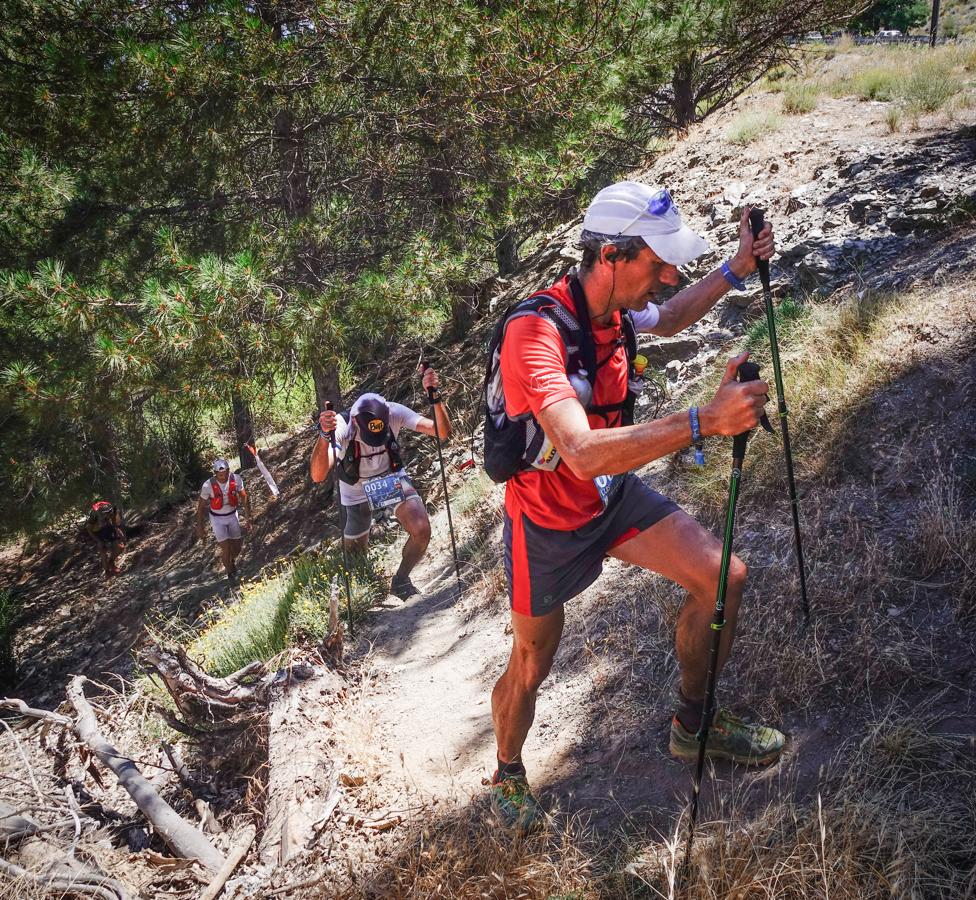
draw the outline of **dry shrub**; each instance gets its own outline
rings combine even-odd
[[[941,470],[933,466],[918,506],[913,537],[911,561],[917,569],[917,576],[924,578],[935,578],[953,590],[958,600],[957,611],[962,618],[970,618],[976,615],[976,523],[966,506],[961,479],[951,471]]]
[[[816,108],[819,95],[819,88],[816,83],[806,82],[791,82],[784,87],[782,106],[784,113],[798,115],[810,112]]]

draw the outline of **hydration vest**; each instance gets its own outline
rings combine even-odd
[[[361,456],[360,441],[354,436],[352,422],[351,409],[347,409],[340,414],[345,421],[350,424],[348,445],[344,455],[337,463],[337,475],[340,480],[350,485],[356,485],[360,480],[360,464]],[[404,468],[399,445],[389,428],[385,449],[388,456],[391,473]]]
[[[599,367],[589,314],[584,295],[577,279],[570,278],[569,287],[576,313],[575,318],[560,301],[542,291],[509,307],[497,324],[489,345],[483,393],[485,407],[484,442],[484,463],[487,474],[495,483],[503,483],[519,472],[533,468],[551,470],[560,464],[557,451],[548,441],[542,428],[530,411],[513,418],[506,413],[500,363],[502,345],[508,322],[523,316],[534,315],[550,321],[556,328],[566,348],[567,358],[566,372],[580,396],[579,385],[588,384],[591,398]],[[633,364],[637,351],[636,330],[628,310],[621,312],[621,336],[617,342],[625,347],[628,363],[628,386],[625,398],[620,403],[597,405],[580,400],[588,414],[603,415],[609,425],[611,413],[620,413],[619,425],[633,425],[634,409],[640,386]],[[608,361],[617,352],[615,348],[603,363]]]
[[[211,511],[218,512],[223,508],[224,503],[223,494],[220,483],[214,476],[210,480],[212,495],[210,499],[210,507]],[[229,506],[236,509],[238,505],[238,491],[235,477],[230,473],[227,484],[227,499]]]

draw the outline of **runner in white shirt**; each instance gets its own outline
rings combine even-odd
[[[331,410],[320,413],[319,435],[312,453],[310,468],[313,482],[323,482],[335,464],[330,443],[330,434],[334,429],[337,447],[339,490],[342,510],[343,538],[348,550],[362,553],[367,549],[373,512],[390,507],[408,535],[399,568],[392,580],[390,592],[403,599],[419,592],[408,576],[427,550],[430,538],[430,522],[423,502],[404,470],[396,438],[403,428],[435,437],[434,421],[398,403],[386,401],[380,394],[368,393],[358,398],[349,412],[349,421]],[[432,368],[426,368],[423,377],[424,390],[435,389],[437,428],[442,441],[450,438],[451,426],[448,412],[437,392],[440,378]]]
[[[218,458],[213,465],[214,476],[203,483],[199,496],[196,519],[196,531],[200,540],[204,540],[204,520],[209,510],[210,524],[219,546],[222,560],[229,582],[237,579],[236,559],[241,551],[243,539],[241,531],[250,532],[251,507],[242,476],[230,473],[228,460]],[[239,518],[239,511],[242,506],[248,520],[242,523]]]

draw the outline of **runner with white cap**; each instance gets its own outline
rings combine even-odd
[[[539,822],[539,807],[529,788],[521,753],[534,716],[536,694],[551,668],[563,629],[563,605],[597,580],[608,555],[658,573],[680,584],[689,594],[676,623],[676,656],[681,670],[677,706],[670,730],[670,753],[681,760],[696,760],[711,636],[710,626],[721,558],[721,541],[670,500],[649,488],[632,470],[693,445],[715,435],[735,435],[755,427],[766,402],[767,385],[761,381],[738,383],[735,373],[748,354],[729,360],[721,385],[709,403],[641,424],[626,424],[623,410],[628,388],[628,362],[621,317],[630,317],[636,330],[670,337],[701,319],[732,286],[738,287],[775,248],[768,223],[754,241],[746,209],[741,216],[738,252],[707,276],[658,305],[653,302],[662,285],[678,285],[678,268],[706,252],[709,244],[685,224],[668,190],[626,180],[601,190],[586,211],[581,238],[581,266],[509,313],[501,336],[499,366],[505,419],[523,424],[535,443],[544,432],[543,453],[518,456],[506,484],[504,539],[513,639],[510,663],[491,694],[498,767],[492,779],[492,805],[504,823],[524,831]],[[720,708],[708,737],[707,754],[745,763],[768,764],[779,757],[785,738],[777,729],[747,723]],[[734,555],[730,565],[720,665],[728,656],[746,576],[746,565]],[[570,333],[587,342],[596,371],[585,373],[592,389],[581,395],[566,369],[581,353],[565,339]]]
[[[229,581],[234,582],[237,577],[236,560],[241,551],[243,542],[243,532],[250,532],[251,507],[242,477],[238,474],[230,472],[229,464],[226,459],[218,458],[213,463],[213,476],[202,485],[199,497],[196,518],[196,531],[200,540],[204,540],[204,519],[208,512],[212,530],[220,548],[221,558]],[[239,511],[242,507],[248,519],[242,523],[239,518]]]

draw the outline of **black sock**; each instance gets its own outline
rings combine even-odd
[[[676,717],[685,730],[692,733],[697,733],[700,727],[704,706],[704,700],[689,700],[679,689],[679,703],[676,712]]]
[[[505,777],[525,776],[526,772],[525,768],[521,761],[517,760],[507,763],[497,758],[497,771],[496,780],[501,780]]]

